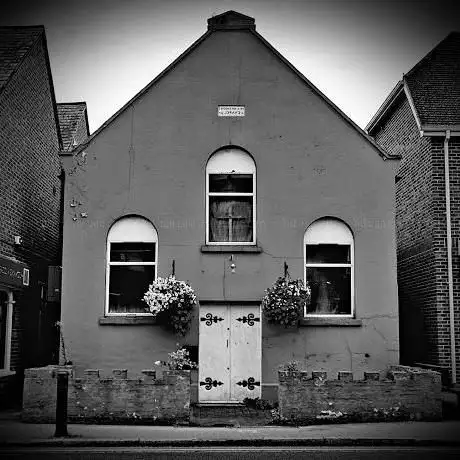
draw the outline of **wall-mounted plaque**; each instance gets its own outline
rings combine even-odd
[[[29,269],[27,265],[21,262],[6,258],[0,256],[0,283],[16,287],[29,286],[30,278],[30,274]]]
[[[245,115],[245,106],[229,105],[225,105],[227,106],[218,106],[218,116],[221,117],[244,117]]]

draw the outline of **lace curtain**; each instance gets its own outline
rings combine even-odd
[[[219,242],[249,242],[253,240],[252,209],[252,197],[213,197],[210,201],[210,224],[209,233],[210,241]]]

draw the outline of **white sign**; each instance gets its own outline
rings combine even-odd
[[[245,115],[245,106],[228,105],[226,106],[218,106],[218,116],[221,117],[244,117]]]

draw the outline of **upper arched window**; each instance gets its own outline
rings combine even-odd
[[[332,218],[322,218],[311,224],[306,231],[304,237],[305,259],[305,279],[311,287],[311,303],[306,308],[306,315],[311,316],[335,315],[352,317],[354,313],[353,306],[353,282],[353,261],[354,245],[353,236],[348,226],[340,220]]]
[[[158,238],[156,229],[149,221],[141,217],[130,216],[120,219],[113,224],[108,233],[107,240],[107,271],[106,294],[106,314],[148,314],[145,303],[142,299],[149,286],[157,276],[157,268]]]
[[[243,151],[235,148],[227,148],[214,153],[209,160],[206,167],[206,243],[223,245],[240,244],[255,244],[256,239],[255,230],[256,206],[256,166],[250,155]]]

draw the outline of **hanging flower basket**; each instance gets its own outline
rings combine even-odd
[[[150,312],[165,329],[180,335],[185,335],[189,328],[190,323],[194,306],[196,305],[196,296],[193,290],[189,284],[183,281],[177,280],[173,275],[166,278],[158,277],[149,287],[143,298],[147,304]]]
[[[309,304],[311,299],[311,290],[309,285],[304,284],[303,280],[299,279],[293,280],[289,278],[279,277],[271,288],[267,289],[265,295],[262,300],[262,309],[264,314],[270,323],[277,324],[287,327],[297,326],[299,321],[303,314],[304,306]]]

